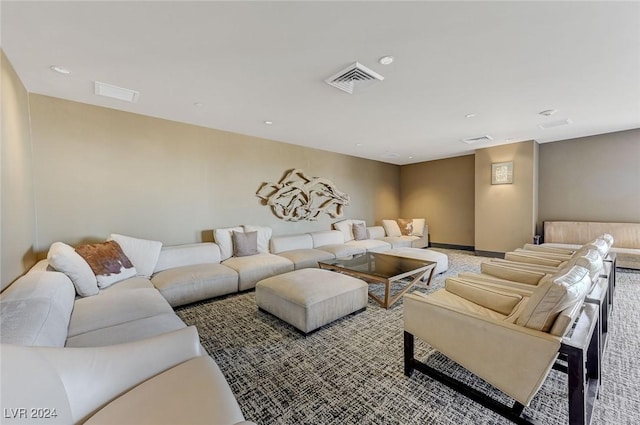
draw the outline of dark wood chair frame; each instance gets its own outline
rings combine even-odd
[[[559,358],[553,368],[568,374],[568,417],[570,425],[590,425],[592,413],[599,394],[600,378],[600,315],[598,305],[585,303],[579,316],[573,326],[563,338],[559,352]],[[417,370],[453,389],[485,407],[517,424],[533,425],[538,423],[523,412],[525,406],[516,401],[512,406],[502,403],[482,392],[425,364],[414,357],[414,334],[404,331],[404,374],[410,378],[413,370]]]

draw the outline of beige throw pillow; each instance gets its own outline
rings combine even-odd
[[[366,226],[364,223],[353,223],[352,227],[352,231],[354,236],[354,240],[364,240],[368,239],[368,236]]]
[[[234,231],[232,236],[233,244],[234,256],[237,257],[249,256],[258,254],[258,231],[248,232],[240,232]]]

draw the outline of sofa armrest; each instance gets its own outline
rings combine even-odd
[[[72,423],[80,422],[112,400],[142,382],[166,370],[195,357],[203,355],[196,327],[188,327],[169,333],[135,342],[104,347],[68,348],[2,346],[2,405],[8,407],[35,406],[44,406],[57,409],[59,413],[69,410]],[[62,394],[66,394],[67,406],[57,397]],[[59,405],[52,405],[51,400]]]

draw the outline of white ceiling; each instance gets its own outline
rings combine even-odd
[[[145,1],[141,2],[59,2],[1,1],[2,47],[29,92],[31,92],[392,163],[405,164],[465,154],[476,148],[533,139],[542,143],[640,127],[640,2],[364,2],[240,2]],[[385,80],[352,96],[326,84],[324,80],[356,60],[384,76]],[[140,91],[139,102],[132,104],[93,95],[95,80]],[[490,134],[495,140],[470,146],[460,139]],[[569,118],[572,125],[543,130],[536,125]],[[53,64],[72,70],[66,77],[49,70]],[[395,56],[395,63],[385,66],[377,62],[384,55]],[[557,108],[557,114],[546,118],[537,112]]]

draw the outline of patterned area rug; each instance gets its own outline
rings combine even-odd
[[[403,341],[402,300],[386,311],[370,300],[366,311],[339,320],[306,337],[275,317],[257,310],[253,291],[178,308],[177,313],[188,324],[197,326],[204,346],[225,375],[247,419],[262,424],[505,424],[510,422],[417,371],[409,378],[403,374]],[[618,269],[615,303],[609,327],[609,340],[603,363],[603,381],[592,424],[640,424],[640,308],[640,271]],[[525,413],[545,424],[567,424],[566,375],[552,370],[549,376]],[[510,399],[416,338],[416,357],[439,370],[456,377],[502,401]],[[430,292],[442,287],[446,278],[462,271],[478,271],[480,262],[488,260],[460,251],[438,249],[449,256],[449,271],[436,277],[430,288],[418,287],[414,290]]]

